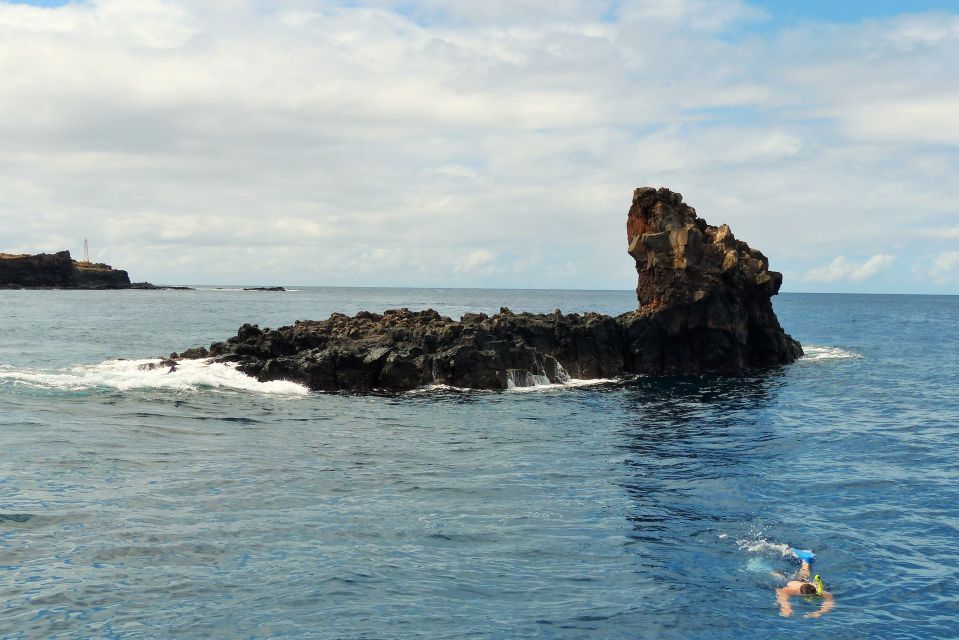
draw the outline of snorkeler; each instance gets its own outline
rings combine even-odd
[[[795,595],[809,597],[819,597],[823,600],[818,611],[808,613],[803,617],[812,618],[817,618],[830,611],[834,606],[834,600],[832,594],[826,591],[822,579],[817,573],[810,582],[811,566],[815,559],[815,555],[810,551],[791,548],[792,552],[802,563],[796,579],[788,581],[785,586],[776,589],[776,598],[780,608],[780,615],[785,617],[792,616],[793,610],[790,601],[791,597]]]

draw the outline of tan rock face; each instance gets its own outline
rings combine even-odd
[[[781,274],[768,271],[768,260],[761,252],[736,239],[728,225],[713,226],[697,216],[695,209],[684,203],[681,195],[664,188],[643,187],[635,190],[627,221],[628,252],[634,257],[639,278],[637,293],[640,310],[657,308],[665,302],[700,303],[721,288],[758,288],[757,294],[768,297],[777,294],[782,280]]]

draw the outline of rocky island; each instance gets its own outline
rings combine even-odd
[[[403,391],[434,383],[476,389],[498,389],[569,380],[613,377],[628,373],[658,374],[715,372],[736,373],[791,363],[803,354],[800,344],[784,332],[773,310],[770,298],[780,290],[782,274],[769,270],[766,256],[734,237],[728,226],[710,226],[672,190],[636,188],[627,219],[627,243],[638,273],[638,310],[614,317],[594,313],[578,314],[516,314],[505,308],[495,315],[467,314],[457,321],[433,311],[390,310],[382,314],[362,312],[350,317],[338,313],[323,321],[298,321],[294,325],[272,330],[246,324],[229,340],[171,355],[171,359],[206,358],[237,363],[238,369],[263,381],[285,379],[299,382],[316,391]]]
[[[133,286],[126,271],[114,269],[108,264],[81,262],[72,259],[69,250],[52,254],[22,255],[0,254],[0,288],[95,289],[118,289],[129,288]]]
[[[171,287],[157,286],[147,282],[131,283],[127,271],[116,269],[106,264],[73,260],[69,251],[61,251],[53,254],[19,255],[0,253],[0,289],[191,289],[187,287]]]

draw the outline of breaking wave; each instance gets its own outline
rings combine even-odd
[[[509,392],[524,393],[553,390],[581,387],[617,382],[617,380],[605,378],[591,379],[577,379],[569,378],[563,382],[551,383],[546,379],[543,381],[538,381],[531,385],[523,386],[511,386],[506,390]]]
[[[804,345],[803,347],[805,354],[802,359],[811,361],[826,360],[853,359],[862,359],[864,355],[838,347],[828,346],[818,346],[814,345],[808,346]]]
[[[426,394],[434,392],[485,393],[531,393],[582,387],[621,382],[619,379],[601,378],[599,379],[569,379],[561,383],[540,382],[526,386],[509,386],[506,390],[483,389],[477,389],[437,383],[427,385],[411,390],[405,393],[412,395]]]
[[[206,360],[185,360],[178,362],[175,371],[159,364],[163,361],[156,359],[138,360],[110,360],[94,365],[83,365],[57,370],[21,369],[0,365],[0,383],[27,385],[35,388],[71,391],[81,391],[99,388],[108,388],[124,391],[143,389],[156,390],[195,391],[203,389],[212,389],[288,395],[305,395],[310,392],[305,386],[289,381],[261,382],[237,370],[229,363],[212,363]]]

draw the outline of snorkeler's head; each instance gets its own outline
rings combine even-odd
[[[800,586],[800,594],[805,595],[813,595],[817,594],[817,588],[815,584],[809,583],[805,583]]]

